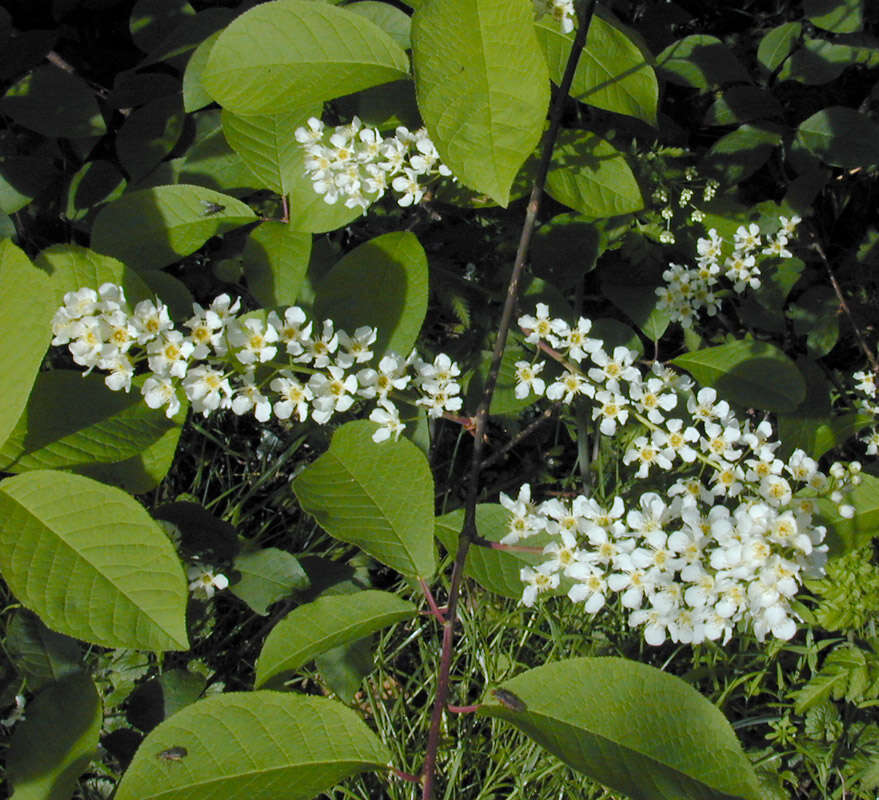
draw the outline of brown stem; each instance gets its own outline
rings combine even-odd
[[[590,0],[582,14],[563,77],[551,109],[549,129],[544,139],[541,157],[529,200],[494,348],[491,365],[475,417],[474,442],[469,479],[464,521],[452,570],[435,699],[433,707],[422,774],[422,800],[432,800],[442,716],[448,702],[451,661],[458,600],[469,545],[478,537],[475,520],[483,448],[490,404],[497,381],[501,360],[516,304],[520,282],[537,216],[555,141],[559,131],[562,112],[585,41],[595,7],[595,0]]]
[[[839,301],[840,306],[848,318],[858,341],[870,364],[872,371],[879,376],[879,362],[863,337],[845,298],[838,281],[831,267],[829,260],[820,244],[814,236],[811,246],[819,255],[827,271],[830,281]]]
[[[561,407],[561,403],[557,402],[550,407],[544,410],[540,417],[534,420],[517,434],[514,438],[500,449],[481,462],[480,469],[483,470],[499,461],[511,450],[540,427],[543,423],[556,415]]]

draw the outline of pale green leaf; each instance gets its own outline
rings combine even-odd
[[[129,21],[129,30],[136,45],[145,52],[149,52],[176,28],[195,15],[195,11],[187,0],[137,0],[133,7]]]
[[[854,488],[845,495],[843,502],[855,507],[855,515],[849,519],[844,518],[839,514],[838,507],[827,500],[819,501],[823,521],[839,538],[847,551],[861,547],[870,542],[873,537],[879,535],[879,478],[862,472],[860,485]]]
[[[169,539],[139,504],[124,492],[80,476],[51,471],[33,471],[0,481],[0,572],[19,602],[39,614],[48,628],[105,647],[128,647],[150,650],[188,649],[185,614],[188,592],[182,567]]]
[[[22,412],[52,337],[50,323],[56,308],[51,292],[49,277],[29,260],[25,253],[7,238],[0,241],[0,286],[4,287],[0,295],[0,380],[4,388],[0,396],[0,445],[7,440]]]
[[[87,287],[96,290],[104,283],[113,283],[122,287],[127,301],[132,307],[139,301],[152,298],[153,294],[140,276],[116,259],[95,252],[82,246],[71,244],[56,244],[44,249],[37,255],[35,262],[38,267],[50,276],[54,298],[53,305],[57,307],[63,304],[65,294]]]
[[[797,129],[797,140],[816,156],[827,164],[851,169],[879,164],[879,124],[869,117],[853,109],[837,106],[823,109],[802,122]]]
[[[222,31],[216,31],[199,44],[188,60],[182,79],[182,94],[184,111],[191,113],[205,107],[213,102],[212,98],[203,87],[201,81],[201,76],[208,62],[211,49]]]
[[[788,22],[771,29],[763,36],[758,47],[757,54],[758,62],[770,73],[778,69],[793,50],[802,33],[802,22]]]
[[[546,183],[546,191],[554,199],[590,218],[605,218],[640,210],[644,205],[639,186],[624,156],[605,140],[589,132],[574,130],[562,130],[559,135],[552,159]]]
[[[0,100],[0,112],[21,125],[48,137],[64,137],[69,138],[99,136],[106,132],[106,127],[93,91],[82,79],[53,65],[43,65],[37,67],[11,87]]]
[[[214,131],[200,138],[198,142],[189,149],[180,170],[180,181],[202,186],[236,196],[252,194],[259,183],[240,155],[228,145],[222,128],[218,126]]]
[[[257,217],[248,206],[232,197],[200,186],[180,184],[161,186],[129,193],[105,207],[98,213],[93,227],[91,245],[93,249],[117,258],[135,269],[152,269],[164,267],[196,251],[211,237],[254,221]]]
[[[13,787],[15,800],[69,800],[77,787],[77,779],[97,753],[103,715],[100,696],[91,678],[82,674],[69,676],[41,691],[27,707],[26,718],[16,725],[6,755],[7,776]]]
[[[667,47],[657,56],[656,61],[659,70],[668,80],[681,85],[701,89],[715,88],[730,83],[748,83],[750,79],[747,72],[729,48],[718,38],[704,34],[693,34],[675,42]]]
[[[346,777],[365,770],[386,768],[391,755],[355,712],[330,699],[269,691],[216,695],[186,707],[154,729],[141,744],[115,795],[116,800],[210,800],[242,798],[249,800],[310,800]],[[162,756],[171,748],[184,754],[178,762]]]
[[[321,102],[407,76],[408,61],[404,50],[379,27],[362,16],[340,8],[304,0],[285,0],[260,5],[241,15],[229,25],[214,44],[202,76],[202,85],[221,106],[239,114],[250,115],[283,113],[303,105]]]
[[[672,360],[672,363],[690,372],[701,385],[714,387],[721,396],[742,406],[768,411],[790,412],[794,410],[806,397],[806,384],[804,378],[793,362],[779,349],[769,343],[750,340],[740,340],[732,343],[684,354]]]
[[[334,537],[357,545],[382,563],[406,575],[427,578],[433,574],[435,567],[433,540],[433,478],[426,457],[415,445],[403,438],[376,444],[371,437],[377,426],[367,421],[356,421],[345,424],[334,433],[329,450],[303,471],[293,482],[293,489],[303,509]]]
[[[279,687],[290,674],[309,662],[316,656],[338,646],[367,636],[385,627],[415,616],[418,611],[413,604],[388,592],[369,590],[352,594],[324,596],[296,608],[274,627],[266,640],[257,662],[255,684],[257,688],[267,685]]]
[[[100,374],[85,375],[78,370],[55,370],[38,375],[26,408],[8,439],[0,450],[0,470],[15,473],[38,469],[58,469],[96,462],[108,463],[122,461],[134,457],[157,442],[165,433],[180,425],[159,410],[150,409],[144,402],[137,387],[130,393],[110,391]]]
[[[471,545],[467,555],[465,574],[490,591],[505,597],[517,600],[521,598],[524,586],[519,574],[523,566],[531,566],[545,560],[544,556],[520,552],[504,551],[479,546]],[[498,542],[509,533],[509,512],[500,505],[484,503],[476,507],[476,526],[480,537],[489,541]],[[436,518],[435,535],[453,558],[456,554],[464,517],[463,508]]]
[[[29,691],[35,692],[69,675],[82,671],[82,656],[79,643],[74,639],[51,631],[44,625],[37,615],[25,609],[18,609],[13,615],[6,628],[5,648],[17,671],[26,679]]]
[[[417,99],[422,117],[443,161],[464,185],[490,197],[503,206],[508,203],[514,178],[541,138],[550,97],[548,70],[534,28],[531,0],[434,0],[419,7],[413,18],[412,37]]]
[[[372,350],[380,356],[390,349],[401,355],[408,355],[417,338],[427,310],[428,292],[428,268],[426,255],[415,234],[408,232],[394,232],[379,236],[360,245],[342,258],[319,285],[315,302],[315,314],[320,318],[333,320],[337,326],[351,333],[359,326],[367,325],[377,328],[377,338]]]
[[[270,307],[294,304],[306,276],[311,250],[311,234],[295,230],[283,222],[268,221],[251,230],[243,251],[244,271],[249,291],[261,306]]]
[[[398,8],[388,3],[375,0],[359,0],[345,6],[346,10],[364,16],[384,31],[404,50],[408,50],[411,46],[410,36],[411,26],[411,17]]]
[[[635,117],[655,126],[659,88],[655,72],[640,49],[624,32],[599,16],[592,17],[585,46],[579,58],[569,94],[577,100],[602,109]],[[561,33],[556,22],[546,21],[536,24],[536,32],[548,64],[552,81],[557,85],[561,83],[575,34]]]
[[[309,584],[308,577],[296,558],[292,554],[274,547],[269,547],[239,555],[235,560],[233,566],[235,571],[241,575],[239,581],[230,587],[230,591],[249,605],[252,610],[261,615],[267,614],[269,605],[295,592],[306,589]]]
[[[760,800],[764,797],[750,763],[728,723],[719,710],[681,679],[647,665],[620,658],[580,658],[548,664],[528,671],[502,684],[502,689],[513,696],[505,703],[488,696],[479,713],[508,721],[572,767],[634,800]]]
[[[863,29],[863,0],[803,0],[803,11],[808,20],[819,28],[835,33],[852,33]]]

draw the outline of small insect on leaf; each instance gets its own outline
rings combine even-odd
[[[518,712],[522,712],[527,710],[527,706],[525,702],[520,699],[516,694],[504,689],[499,688],[491,691],[500,704],[511,710]]]
[[[180,746],[175,746],[157,753],[157,758],[164,761],[179,762],[188,754],[187,748]]]
[[[220,213],[225,210],[226,206],[220,204],[207,201],[202,201],[204,208],[204,215],[207,216],[216,214]]]

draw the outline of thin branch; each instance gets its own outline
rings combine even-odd
[[[475,416],[473,449],[467,494],[465,517],[453,566],[448,599],[448,609],[444,628],[438,678],[422,774],[422,800],[432,800],[442,717],[447,704],[449,693],[449,680],[458,600],[467,555],[470,545],[478,536],[475,519],[484,441],[491,399],[496,385],[505,344],[516,306],[520,282],[536,220],[554,146],[560,126],[562,113],[595,8],[595,0],[590,0],[582,14],[563,77],[550,112],[550,127],[544,139],[541,157],[526,212],[493,353],[491,366],[485,384],[482,397]]]
[[[523,429],[510,441],[497,451],[483,461],[480,466],[481,471],[501,460],[507,453],[518,445],[523,440],[532,434],[548,420],[552,418],[557,414],[561,407],[561,403],[557,402],[543,411],[541,415],[530,423]]]
[[[862,350],[866,356],[874,373],[879,376],[879,362],[863,337],[845,298],[837,279],[831,267],[829,260],[817,239],[813,233],[811,246],[819,255],[827,271],[830,281],[839,301],[840,306],[847,316]]]

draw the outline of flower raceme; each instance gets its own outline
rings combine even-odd
[[[834,464],[826,475],[803,450],[796,450],[785,462],[776,455],[780,446],[767,420],[755,425],[739,418],[711,387],[695,389],[691,381],[656,362],[645,375],[635,362],[637,353],[621,346],[608,353],[602,341],[588,337],[592,323],[583,317],[574,325],[550,317],[548,306],[538,303],[535,314],[518,319],[526,341],[561,364],[564,372],[552,381],[541,358],[516,363],[517,397],[536,395],[568,403],[577,401],[591,405],[596,428],[609,437],[625,426],[623,463],[634,470],[636,478],[652,477],[666,485],[662,495],[648,491],[630,499],[615,496],[603,502],[583,494],[567,500],[557,498],[535,503],[529,484],[521,487],[516,498],[501,494],[500,501],[510,514],[509,529],[502,542],[510,545],[540,534],[546,561],[522,569],[523,603],[531,606],[540,594],[563,590],[588,613],[595,614],[616,594],[633,627],[641,627],[648,644],[728,640],[737,624],[751,628],[760,642],[768,635],[787,640],[797,631],[792,601],[805,576],[821,576],[826,558],[825,529],[817,520],[816,496],[828,497],[845,516],[854,511],[843,502],[847,491],[859,482],[860,464]],[[667,479],[657,476],[675,470]]]
[[[369,418],[380,425],[373,437],[376,442],[399,437],[405,426],[391,397],[400,394],[435,418],[461,409],[459,366],[442,353],[429,363],[413,352],[406,358],[389,351],[374,365],[377,330],[363,325],[350,335],[328,319],[318,326],[308,319],[301,308],[294,306],[262,316],[240,316],[240,301],[221,294],[206,308],[193,303],[193,315],[177,330],[164,303],[145,299],[130,309],[120,286],[106,283],[97,290],[84,288],[68,293],[53,319],[53,345],[67,345],[76,363],[86,368],[86,375],[96,368],[106,372],[105,383],[110,389],[130,391],[136,369],[145,362],[149,371],[140,387],[145,403],[152,408],[164,408],[168,418],[180,411],[182,395],[204,416],[226,408],[238,415],[252,413],[258,421],[297,419],[325,424],[337,413],[348,411],[356,402],[373,399],[377,404]]]

